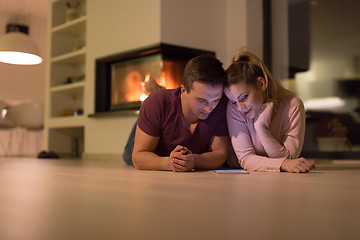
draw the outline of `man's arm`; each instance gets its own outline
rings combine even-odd
[[[133,161],[133,165],[138,169],[147,170],[172,170],[172,165],[168,157],[161,157],[154,153],[159,141],[159,137],[154,137],[149,135],[144,132],[137,126],[135,137],[134,147],[132,157]]]
[[[210,144],[209,152],[208,152],[201,154],[194,154],[195,158],[195,163],[194,168],[197,169],[214,169],[221,168],[226,160],[228,156],[229,147],[230,145],[230,141],[228,136],[214,136],[213,139]]]

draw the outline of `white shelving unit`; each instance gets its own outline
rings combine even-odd
[[[80,158],[83,151],[85,123],[86,119],[84,111],[86,77],[85,74],[86,65],[85,61],[86,57],[86,0],[51,0],[49,8],[50,8],[49,15],[50,22],[48,31],[49,47],[48,51],[46,99],[47,106],[46,107],[44,143],[47,150],[55,152],[62,157],[69,157]],[[77,15],[70,16],[68,12],[70,8],[74,8]]]

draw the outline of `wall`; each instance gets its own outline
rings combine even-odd
[[[311,6],[311,41],[310,70],[296,75],[296,82],[299,95],[303,100],[322,97],[336,96],[340,95],[337,84],[339,79],[354,78],[360,78],[360,66],[355,67],[356,59],[360,59],[360,30],[356,23],[360,22],[360,15],[357,13],[360,8],[360,2],[355,0],[349,0],[345,3],[340,0],[318,0],[316,4]]]
[[[147,1],[139,0],[124,0],[120,1],[112,0],[106,0],[100,1],[88,0],[87,45],[86,74],[87,78],[86,93],[85,114],[89,114],[94,113],[95,93],[95,60],[98,58],[132,49],[146,46],[160,42],[160,0],[151,0]],[[95,157],[99,154],[109,156],[122,154],[129,132],[136,120],[136,116],[122,117],[90,118],[86,121],[85,129],[85,158],[91,157]]]
[[[246,10],[248,3],[245,1],[230,0],[232,1],[226,1],[226,12],[225,16],[226,20],[225,29],[225,54],[226,58],[224,60],[224,67],[228,67],[231,63],[231,60],[235,54],[237,50],[244,47],[248,45],[247,36],[247,18],[248,14]]]
[[[104,56],[161,42],[215,51],[219,59],[224,62],[224,67],[228,66],[237,48],[248,47],[258,53],[262,53],[262,41],[249,39],[248,34],[262,40],[262,29],[261,0],[252,1],[246,0],[199,0],[195,1],[187,0],[180,1],[172,0],[158,0],[142,1],[124,0],[120,2],[116,1],[94,1],[88,0],[88,4],[87,47],[88,51],[87,62],[87,76],[89,80],[86,86],[86,99],[85,114],[94,113],[95,59]],[[95,158],[106,155],[115,157],[121,155],[132,127],[136,119],[136,115],[127,117],[91,118],[87,120],[85,132],[85,158]],[[248,8],[252,9],[253,15],[247,15]],[[247,24],[248,18],[253,19],[252,24]]]
[[[217,1],[199,0],[195,1],[191,0],[184,0],[180,1],[174,0],[165,0],[161,2],[161,41],[172,44],[215,51],[219,59],[223,61],[226,59],[225,52],[226,44],[224,40],[226,32],[225,24],[226,2],[222,1]]]
[[[10,22],[16,22],[20,24],[24,24],[29,26],[29,35],[39,46],[41,55],[45,58],[42,64],[30,66],[23,66],[0,63],[1,80],[0,83],[0,99],[16,99],[20,100],[27,99],[31,99],[44,102],[45,79],[46,43],[47,5],[47,0],[39,0],[35,3],[28,1],[12,1],[0,0],[0,36],[6,33],[6,25]]]
[[[186,0],[182,1],[168,0],[106,0],[102,1],[88,0],[87,51],[86,75],[89,80],[85,87],[86,101],[84,110],[86,115],[94,112],[95,59],[107,55],[141,47],[160,42],[164,42],[198,48],[213,50],[224,64],[225,68],[231,63],[231,59],[237,49],[245,47],[262,57],[262,29],[261,0],[200,0],[194,1]],[[7,21],[13,13],[21,11],[21,19],[30,26],[30,36],[39,43],[44,62],[36,66],[14,66],[0,63],[0,71],[2,75],[0,83],[0,98],[19,99],[32,99],[44,102],[46,49],[47,42],[46,31],[48,4],[47,0],[30,1],[26,0],[0,0],[0,35],[4,34]],[[133,116],[126,117],[100,118],[87,118],[85,129],[85,155],[105,154],[119,156],[122,152],[129,133],[137,117]],[[6,135],[3,141],[6,145],[10,135]],[[31,136],[27,142],[36,142]],[[37,145],[41,146],[41,139]],[[37,153],[32,149],[32,154]]]
[[[230,0],[223,1],[219,0],[196,0],[198,1],[186,0],[181,1],[173,0],[165,0],[161,2],[161,39],[163,42],[204,49],[210,49],[216,52],[217,56],[223,63],[226,69],[231,63],[231,60],[237,50],[243,48],[250,50],[262,57],[262,1]]]
[[[271,25],[272,35],[272,74],[274,78],[278,80],[287,79],[289,75],[289,67],[288,34],[288,21],[287,23],[288,15],[288,0],[278,0],[276,1],[272,1],[271,12],[272,10],[272,15],[271,19],[272,21]]]
[[[262,0],[246,1],[246,8],[245,12],[246,18],[245,23],[246,21],[246,31],[244,34],[246,38],[245,45],[240,47],[246,47],[250,51],[257,55],[261,59],[263,59],[263,14],[262,7],[263,9]],[[236,34],[236,28],[228,30]],[[232,6],[229,6],[228,10],[230,11],[234,8]],[[236,16],[241,13],[234,12],[235,17]],[[240,8],[235,8],[236,9],[231,11],[234,11]],[[230,2],[238,2],[234,0]],[[231,54],[234,55],[234,53]]]

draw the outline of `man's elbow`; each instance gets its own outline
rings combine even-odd
[[[220,161],[211,168],[213,169],[219,169],[223,167],[225,163],[225,159],[224,161]]]
[[[217,161],[215,161],[212,167],[214,169],[218,169],[223,167],[228,157],[228,154],[226,153],[222,153],[217,157]]]
[[[133,152],[132,157],[133,166],[137,169],[140,170],[142,170],[141,165],[141,163],[139,163],[139,158],[137,153],[135,152]]]

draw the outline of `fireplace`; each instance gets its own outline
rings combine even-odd
[[[116,112],[126,110],[138,110],[142,102],[150,93],[164,88],[169,89],[176,88],[182,84],[183,73],[186,63],[192,58],[201,55],[210,55],[215,56],[214,52],[203,50],[172,45],[160,43],[156,45],[129,51],[101,58],[96,60],[96,95],[95,114],[102,113]]]

